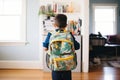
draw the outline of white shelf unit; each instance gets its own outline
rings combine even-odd
[[[71,13],[61,13],[67,15],[69,21],[70,20],[77,20],[82,17],[81,16],[80,10],[77,10],[81,8],[80,7],[81,4],[79,0],[40,0],[40,6],[45,4],[49,4],[47,3],[51,4],[55,2],[56,3],[62,3],[67,4],[69,2],[74,2],[74,5],[75,11]],[[81,72],[81,46],[80,49],[76,51],[77,55],[77,60],[78,64],[76,69],[72,71],[75,72]],[[43,22],[43,17],[44,16],[40,15],[39,19],[40,21],[39,22],[40,26],[39,24],[40,29],[39,27],[40,31],[40,37],[43,39],[41,39],[41,43],[45,40],[46,36],[42,34],[41,33],[43,33],[43,27],[42,20]],[[43,49],[41,44],[41,48],[39,48],[43,50],[40,50],[40,54],[41,53],[43,57],[42,56],[43,62],[43,70],[46,71],[51,71],[47,68],[46,64],[46,60],[45,62],[46,58],[45,60],[46,56],[45,57],[46,53]],[[81,44],[81,36],[75,36],[76,40],[80,42],[80,46]]]

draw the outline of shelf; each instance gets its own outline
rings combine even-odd
[[[67,14],[65,15],[69,14],[67,15],[73,15],[71,14],[77,15],[81,13],[79,12],[63,12],[59,13],[54,13],[57,14]]]
[[[51,2],[51,1],[54,1],[54,2],[70,2],[70,1],[75,1],[75,0],[40,0],[40,1],[50,1]],[[77,1],[77,0],[76,0]]]
[[[81,5],[79,1],[75,0],[77,1],[71,0],[43,0],[45,1],[41,0],[40,1],[40,12],[43,13],[47,13],[45,12],[50,13],[55,13],[59,14],[57,13],[67,14],[80,13],[81,8],[80,5]]]
[[[54,15],[55,17],[55,14],[65,14],[67,17],[67,21],[69,22],[67,22],[69,26],[69,29],[72,29],[69,31],[72,31],[74,35],[75,34],[79,34],[77,32],[80,27],[80,31],[81,30],[80,25],[76,23],[79,23],[78,20],[81,19],[81,12],[80,14],[81,6],[80,8],[81,4],[79,0],[40,0],[40,12],[46,16],[42,16],[41,19],[48,21],[49,19],[46,17],[51,16],[50,19],[51,20],[55,18],[51,17]],[[53,25],[44,25],[44,27],[47,31],[44,32],[49,32],[49,28],[52,29],[48,26],[52,26]],[[43,35],[46,35],[46,33],[43,33]],[[47,23],[46,21],[45,23]],[[47,28],[45,27],[47,26]],[[81,35],[81,32],[80,33]]]

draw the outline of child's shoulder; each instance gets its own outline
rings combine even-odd
[[[48,32],[47,35],[47,37],[50,37],[52,34],[52,32]]]

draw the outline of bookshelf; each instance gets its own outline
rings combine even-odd
[[[81,12],[80,14],[81,6],[80,8],[81,4],[80,1],[76,0],[40,0],[39,15],[42,17],[40,18],[44,20],[41,20],[47,23],[50,23],[50,22],[53,23],[53,19],[54,21],[53,17],[57,14],[64,14],[66,15],[68,19],[67,22],[68,20],[68,25],[67,30],[70,29],[72,29],[74,27],[76,27],[76,30],[69,30],[73,32],[72,33],[76,35],[77,32],[76,32],[79,27],[79,31],[81,26],[79,26],[78,27],[79,21],[77,20],[81,19]],[[49,25],[47,24],[47,27],[45,27],[46,25],[44,25],[44,27],[43,31],[46,32],[42,34],[44,35],[47,35],[47,32],[49,32],[55,29],[51,28],[52,24]],[[69,26],[71,22],[77,22],[78,24],[72,24],[75,25],[71,28],[70,27],[72,26]]]
[[[68,20],[68,26],[70,26],[69,22],[73,21],[74,22],[78,22],[79,19],[81,19],[81,0],[80,1],[78,0],[40,0],[39,14],[40,18],[39,16],[40,31],[40,35],[41,33],[43,34],[39,37],[43,37],[42,38],[41,42],[45,40],[47,33],[53,30],[54,30],[54,28],[52,24],[53,20],[54,16],[53,18],[53,15],[60,14],[65,14],[67,16]],[[79,53],[77,54],[78,64],[77,68],[73,71],[76,72],[81,72],[81,46],[80,49],[75,52]],[[43,51],[43,70],[46,71],[50,71],[47,67],[45,61],[45,53],[47,53]],[[78,35],[74,35],[77,41],[78,40],[81,44],[81,33],[78,37]],[[43,25],[43,21],[45,21],[45,25]],[[48,16],[50,16],[50,19],[47,19]],[[81,27],[80,25],[79,27]]]
[[[50,13],[51,13],[51,12],[55,14],[62,13],[60,14],[65,14],[63,13],[67,14],[80,13],[80,7],[79,6],[81,5],[79,1],[77,0],[40,0],[40,7],[39,11],[41,11],[38,13],[43,14],[47,13],[45,14]]]

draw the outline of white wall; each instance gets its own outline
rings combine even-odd
[[[39,51],[39,18],[38,14],[39,4],[39,0],[27,0],[27,40],[29,43],[29,44],[21,46],[0,46],[0,62],[5,61],[14,61],[12,62],[21,61],[33,61],[31,62],[35,61],[39,61],[40,60]]]
[[[82,0],[81,4],[82,4],[81,12],[82,16],[83,23],[82,26],[83,24],[82,29],[82,72],[88,72],[89,70],[89,1],[87,0]]]

